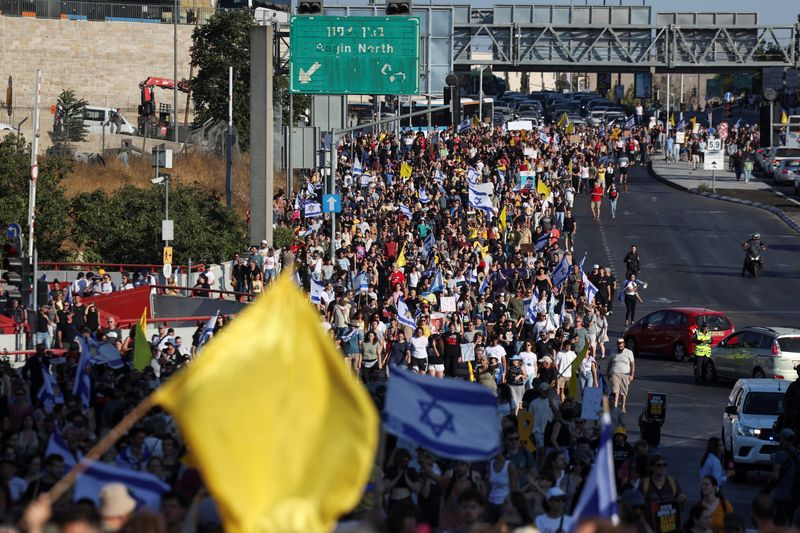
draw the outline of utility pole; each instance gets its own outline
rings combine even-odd
[[[231,209],[232,185],[232,154],[233,132],[233,66],[229,67],[228,116],[227,146],[226,155],[226,180],[225,184],[226,200],[226,208]]]
[[[32,128],[33,132],[31,144],[31,178],[29,188],[29,200],[28,223],[29,228],[28,243],[28,251],[29,261],[33,262],[34,248],[34,239],[36,211],[36,191],[38,176],[38,154],[39,132],[39,121],[40,119],[39,110],[41,94],[41,71],[37,68],[35,76],[35,92],[34,97],[33,120]]]
[[[669,71],[666,75],[666,83],[667,87],[666,96],[666,106],[667,114],[665,122],[665,136],[663,146],[664,146],[665,156],[668,159],[670,155],[666,150],[667,143],[667,139],[669,139],[670,129],[670,97],[671,93],[670,80],[670,74]]]
[[[173,107],[171,115],[173,126],[173,140],[177,143],[179,139],[178,134],[178,123],[177,119],[178,107],[178,80],[177,57],[177,26],[179,14],[179,0],[174,0],[173,7],[173,85]]]

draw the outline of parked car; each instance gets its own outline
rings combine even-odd
[[[106,133],[111,133],[112,129],[112,112],[116,111],[120,115],[121,122],[118,133],[132,135],[137,133],[137,127],[131,124],[124,115],[117,110],[112,108],[87,105],[84,110],[84,125],[88,133],[101,133],[105,129]]]
[[[694,343],[693,338],[695,329],[707,323],[712,337],[712,346],[716,345],[720,340],[734,331],[734,327],[731,321],[721,312],[706,308],[689,307],[663,309],[653,312],[638,320],[625,331],[624,335],[626,346],[635,353],[650,353],[672,355],[675,360],[682,361],[688,356],[694,353]]]
[[[773,173],[773,178],[776,184],[785,184],[783,183],[793,184],[800,176],[800,158],[787,158],[781,160]]]
[[[711,350],[711,379],[722,378],[766,378],[794,380],[797,376],[794,368],[800,364],[800,329],[784,327],[745,327],[724,338]]]
[[[768,155],[765,159],[764,167],[764,171],[767,176],[774,178],[776,170],[782,160],[787,159],[796,159],[800,158],[800,148],[773,147]]]
[[[722,442],[727,455],[733,459],[736,481],[745,481],[748,470],[771,465],[771,455],[779,448],[773,437],[773,425],[784,409],[784,397],[788,384],[781,380],[769,379],[740,379],[735,384],[729,396],[722,419]]]

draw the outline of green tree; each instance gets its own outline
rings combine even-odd
[[[66,203],[62,182],[72,169],[72,161],[55,158],[41,158],[39,162],[39,171],[37,183],[35,244],[40,260],[58,261],[67,258],[63,245],[68,237]],[[0,220],[2,227],[14,222],[20,224],[26,239],[28,234],[27,218],[30,180],[30,149],[23,136],[9,135],[0,140]]]
[[[83,99],[77,97],[74,89],[65,89],[58,97],[56,107],[56,122],[53,133],[53,138],[56,144],[67,147],[72,142],[85,141],[88,130],[84,124],[84,115],[87,102]]]
[[[208,121],[228,121],[228,79],[229,67],[233,66],[234,74],[233,120],[237,130],[240,146],[244,149],[249,148],[250,122],[249,100],[250,96],[250,43],[249,30],[254,21],[251,13],[247,10],[218,11],[206,24],[196,27],[193,33],[193,43],[191,49],[191,64],[197,71],[197,75],[191,81],[192,98],[195,110],[194,125],[201,125]]]
[[[72,221],[72,239],[90,253],[102,257],[104,261],[124,263],[160,263],[162,255],[161,224],[163,217],[164,193],[162,187],[138,188],[129,185],[110,195],[101,190],[80,194],[73,199],[70,209]],[[225,209],[218,195],[206,193],[198,189],[182,185],[170,186],[170,215],[175,225],[175,240],[172,244],[174,261],[178,264],[186,264],[189,259],[195,262],[218,262],[229,259],[235,251],[243,250],[247,242],[245,224],[234,211]]]

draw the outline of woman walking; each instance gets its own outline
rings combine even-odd
[[[722,458],[724,451],[723,443],[719,437],[710,437],[707,442],[706,452],[701,460],[699,473],[701,480],[705,477],[713,477],[716,481],[718,486],[723,486],[727,481],[727,476],[722,464]]]
[[[627,283],[623,291],[626,310],[625,324],[629,325],[634,323],[635,319],[636,303],[643,303],[638,291],[638,285],[635,274],[631,274]]]
[[[611,218],[615,219],[617,205],[617,201],[619,196],[619,191],[616,185],[613,181],[609,186],[606,191],[608,196],[611,209]]]

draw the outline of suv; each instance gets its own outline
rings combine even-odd
[[[796,376],[794,369],[800,362],[800,329],[785,327],[745,327],[721,340],[711,351],[711,380],[718,377],[729,378],[769,378],[794,380]]]
[[[767,379],[740,379],[735,384],[729,396],[722,419],[722,440],[726,455],[732,458],[736,481],[745,481],[749,469],[756,467],[766,467],[771,465],[771,454],[778,450],[778,445],[773,439],[773,426],[784,409],[784,397],[788,384],[781,380]]]
[[[665,354],[671,354],[675,360],[682,361],[689,355],[694,354],[694,331],[706,322],[712,337],[712,346],[734,331],[734,327],[728,318],[722,313],[711,309],[692,307],[661,309],[643,317],[628,328],[623,335],[625,339],[627,347],[636,354],[642,352]]]
[[[773,147],[765,159],[764,168],[764,172],[770,177],[775,177],[775,172],[783,159],[795,159],[800,158],[800,148]]]

